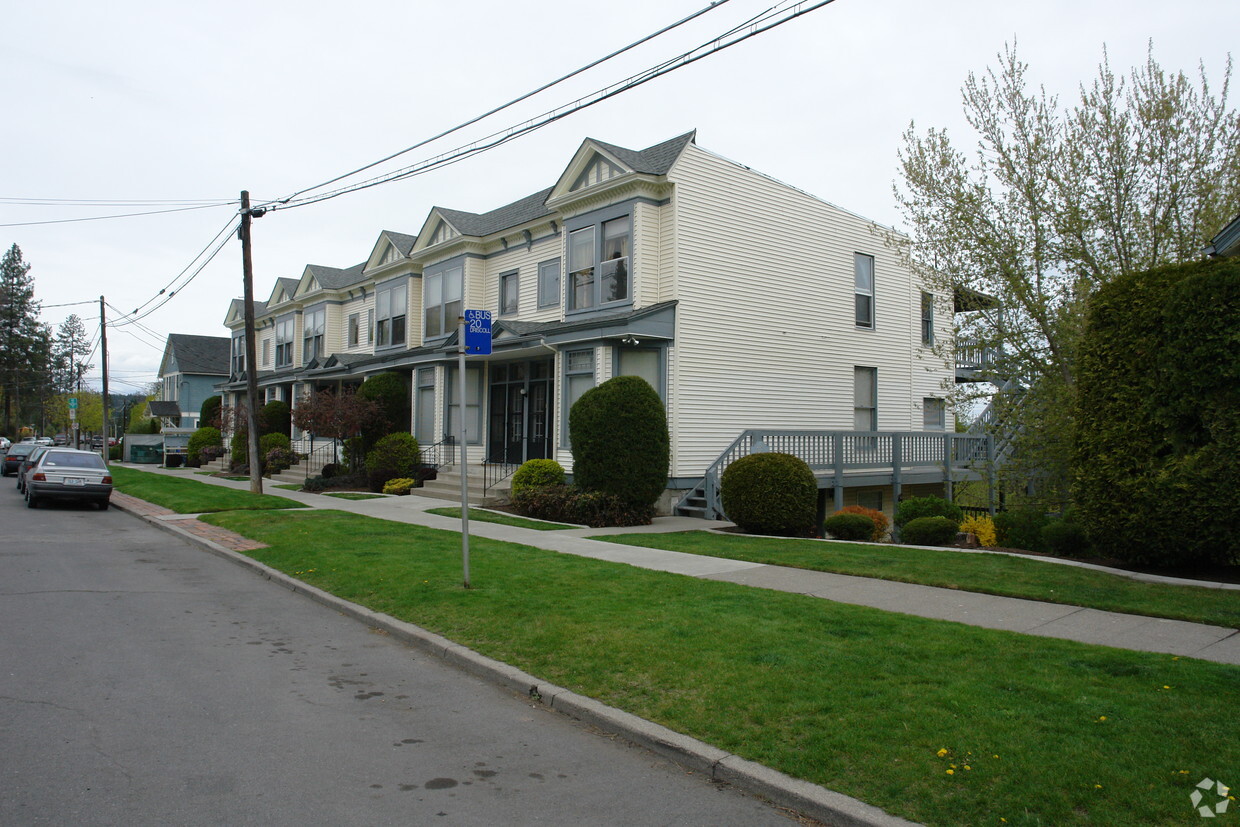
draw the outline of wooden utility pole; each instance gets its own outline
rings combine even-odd
[[[105,304],[104,298],[101,294],[100,301],[101,361],[102,381],[102,458],[106,464],[110,455],[110,449],[108,435],[108,417],[109,413],[108,402],[108,373],[107,350]]]
[[[241,191],[241,217],[240,236],[243,258],[245,361],[247,384],[248,434],[248,447],[250,492],[262,495],[262,477],[261,458],[259,454],[258,401],[258,387],[256,358],[255,321],[251,244],[251,211],[248,191]]]

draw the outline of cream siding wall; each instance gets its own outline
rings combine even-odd
[[[538,311],[538,263],[557,258],[561,259],[561,295],[563,291],[563,232],[554,236],[546,236],[529,245],[522,243],[512,244],[508,250],[490,255],[485,262],[483,281],[483,301],[482,308],[491,310],[497,319],[499,318],[499,275],[518,270],[518,313],[503,318],[524,321],[556,321],[562,318],[562,304]]]
[[[675,183],[677,344],[670,368],[675,453],[672,476],[698,476],[745,428],[816,429],[853,429],[854,366],[875,367],[878,375],[878,428],[885,430],[908,430],[915,414],[920,430],[920,408],[912,409],[910,349],[921,334],[915,326],[907,273],[866,220],[690,145],[667,177]],[[857,328],[854,319],[854,252],[875,257],[875,327]]]
[[[339,348],[332,352],[355,353],[367,353],[373,351],[373,343],[367,343],[366,323],[368,312],[373,311],[375,304],[373,287],[368,286],[365,299],[357,298],[346,302],[340,306],[341,327],[340,331]],[[348,317],[355,313],[359,315],[359,344],[355,347],[348,347],[348,328],[347,323]],[[420,289],[420,285],[416,281],[412,284]],[[418,319],[412,319],[415,323]]]
[[[660,247],[663,240],[661,229],[663,208],[652,204],[638,203],[634,207],[633,226],[633,243],[634,301],[636,308],[656,303],[660,300],[661,274],[661,266]]]
[[[321,360],[343,350],[345,339],[344,321],[341,314],[342,306],[338,301],[329,301],[325,308],[324,351]]]

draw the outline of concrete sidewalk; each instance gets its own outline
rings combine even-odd
[[[681,517],[658,518],[652,527],[540,531],[471,520],[470,535],[523,544],[569,554],[690,576],[812,596],[830,600],[982,627],[1129,649],[1198,658],[1222,663],[1240,664],[1240,633],[1235,629],[972,592],[761,564],[616,544],[589,538],[610,534],[715,529],[731,524]],[[264,492],[287,497],[312,508],[330,509],[459,532],[460,520],[427,513],[431,509],[453,506],[451,502],[414,495],[355,501],[264,486]],[[1234,590],[1240,602],[1240,585],[1199,582],[1102,569],[1114,574],[1140,580]],[[128,467],[248,490],[248,483],[147,466]],[[1048,565],[1063,564],[1098,569],[1102,567],[1047,560]]]

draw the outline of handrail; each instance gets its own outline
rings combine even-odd
[[[455,437],[448,435],[442,441],[425,446],[420,446],[418,461],[419,465],[430,467],[437,469],[446,465],[453,465],[456,461],[456,442]]]
[[[484,494],[500,482],[509,477],[520,467],[520,463],[496,462],[489,461],[483,464],[483,490]]]

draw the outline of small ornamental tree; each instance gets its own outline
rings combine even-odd
[[[217,395],[206,398],[203,402],[200,409],[199,425],[220,428],[219,416],[222,405],[222,398]]]
[[[666,489],[670,451],[670,441],[664,405],[657,392],[642,378],[620,375],[586,392],[571,408],[569,418],[575,484],[582,489],[613,494],[631,506],[653,506]]]
[[[815,533],[817,513],[817,482],[808,464],[794,455],[779,453],[757,453],[743,457],[729,464],[721,477],[721,498],[726,516],[747,533],[786,536],[810,536]]]
[[[219,430],[210,426],[204,426],[197,429],[189,438],[187,448],[187,465],[194,467],[200,467],[202,460],[201,452],[205,447],[222,445],[222,438]]]
[[[359,396],[350,388],[339,394],[326,390],[302,397],[292,413],[292,420],[297,427],[320,437],[344,441],[352,438],[379,419],[380,413],[377,403]],[[355,465],[360,465],[364,455],[350,455]]]

